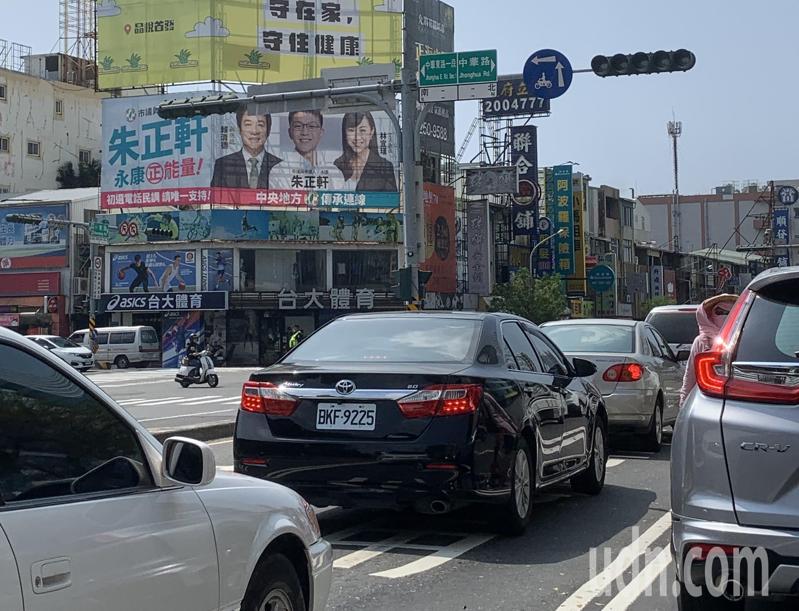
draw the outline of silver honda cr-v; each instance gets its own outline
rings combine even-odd
[[[672,546],[680,589],[679,604],[682,610],[744,609],[745,598],[765,596],[776,597],[799,595],[799,267],[769,269],[752,281],[737,302],[712,350],[695,357],[697,386],[686,400],[675,425],[671,460]]]

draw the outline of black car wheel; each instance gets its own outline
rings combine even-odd
[[[651,418],[649,430],[646,435],[645,441],[646,447],[649,451],[658,452],[662,449],[663,429],[663,399],[659,397],[656,404]]]
[[[599,494],[604,486],[606,471],[608,453],[607,446],[607,434],[604,421],[598,417],[594,429],[594,434],[591,458],[587,469],[581,473],[571,478],[570,482],[573,490],[577,492],[593,495]]]
[[[517,444],[514,454],[511,475],[511,492],[510,499],[504,507],[497,519],[497,526],[503,533],[514,536],[522,535],[531,519],[533,495],[535,484],[535,473],[530,449],[526,439],[520,438]]]
[[[253,574],[248,587],[244,602],[241,607],[242,611],[305,611],[307,608],[300,582],[295,569],[289,560],[281,554],[275,554],[266,558],[260,562]]]
[[[114,362],[116,366],[120,369],[127,369],[130,365],[130,361],[125,355],[121,355],[116,358]]]
[[[746,604],[744,599],[733,601],[723,597],[717,597],[710,594],[706,588],[702,588],[699,596],[694,597],[688,591],[687,587],[683,583],[679,583],[680,590],[678,598],[678,607],[679,611],[744,611]]]

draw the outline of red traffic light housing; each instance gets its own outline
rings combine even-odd
[[[696,57],[692,52],[685,49],[680,49],[675,51],[637,52],[633,54],[616,54],[612,56],[598,55],[591,60],[591,69],[599,77],[647,74],[652,74],[668,72],[686,71],[692,69],[696,63]]]

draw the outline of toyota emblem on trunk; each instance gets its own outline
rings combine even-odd
[[[335,384],[335,388],[336,392],[341,395],[348,395],[354,392],[356,388],[355,384],[349,380],[341,380]]]

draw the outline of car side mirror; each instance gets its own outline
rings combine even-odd
[[[678,362],[685,362],[689,360],[690,356],[690,350],[679,350],[677,354],[676,359]]]
[[[209,484],[214,480],[216,472],[215,457],[212,450],[207,444],[193,439],[182,437],[171,437],[164,441],[163,448],[161,472],[165,479],[175,483],[196,486],[204,486]]]
[[[575,357],[572,361],[577,377],[585,378],[593,376],[597,371],[596,365],[591,361],[584,359]]]

